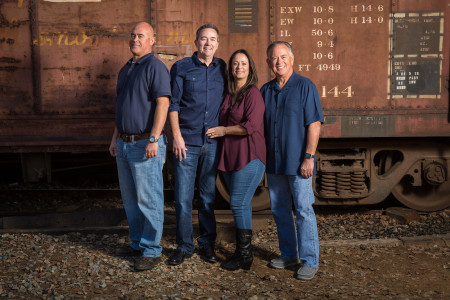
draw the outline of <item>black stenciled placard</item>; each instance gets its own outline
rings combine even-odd
[[[441,31],[441,24],[442,16],[440,12],[429,12],[425,13],[415,12],[408,12],[406,13],[396,13],[393,18],[392,47],[391,55],[392,59],[392,64],[391,91],[392,95],[402,95],[405,97],[413,97],[421,95],[440,95],[440,67],[442,58]]]

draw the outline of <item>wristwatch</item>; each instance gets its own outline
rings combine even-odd
[[[149,139],[149,143],[154,143],[158,142],[158,138],[154,137],[155,136],[150,136]]]
[[[316,156],[314,155],[309,153],[305,153],[305,159],[315,158],[314,157]]]

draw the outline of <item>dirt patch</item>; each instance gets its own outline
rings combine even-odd
[[[218,264],[205,263],[196,254],[179,266],[168,266],[162,263],[152,270],[139,273],[132,271],[133,259],[116,257],[112,254],[115,248],[127,242],[127,237],[123,234],[104,235],[72,233],[61,235],[29,234],[3,234],[0,239],[0,297],[35,299],[229,299],[338,299],[344,298],[381,299],[450,299],[450,251],[447,240],[442,239],[433,243],[405,245],[401,242],[395,243],[383,243],[379,240],[358,243],[344,242],[333,246],[330,241],[321,243],[320,254],[320,268],[313,281],[305,282],[294,279],[296,268],[278,270],[267,267],[269,260],[279,255],[277,241],[273,226],[269,224],[268,229],[256,232],[254,240],[255,260],[249,272],[241,270],[233,272],[222,270]],[[164,248],[162,257],[164,262],[175,250],[174,236],[164,236],[162,243]],[[218,257],[222,260],[233,252],[233,243],[220,241],[217,246]]]

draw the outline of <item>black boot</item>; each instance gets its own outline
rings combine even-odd
[[[252,229],[236,229],[236,248],[235,252],[232,257],[228,258],[226,261],[221,264],[221,267],[228,270],[236,270],[240,268],[247,270],[249,270],[251,265],[253,261],[253,256],[251,248],[252,233]]]

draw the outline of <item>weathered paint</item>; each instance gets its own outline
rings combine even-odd
[[[108,145],[113,127],[115,88],[118,70],[130,56],[128,45],[129,31],[136,21],[146,20],[154,25],[156,33],[155,53],[170,67],[177,60],[194,53],[195,30],[204,23],[213,22],[220,28],[220,43],[217,55],[227,61],[232,52],[240,48],[248,49],[257,66],[260,86],[272,78],[266,63],[266,48],[270,41],[280,39],[293,42],[296,72],[312,79],[318,88],[325,117],[325,121],[321,134],[322,138],[361,138],[450,136],[448,87],[450,34],[450,0],[376,0],[365,3],[355,0],[320,0],[316,1],[264,0],[245,2],[245,18],[239,18],[242,11],[241,3],[233,0],[210,1],[206,0],[152,0],[127,0],[126,10],[121,0],[101,1],[60,1],[8,0],[0,4],[0,152],[16,151],[7,146],[60,145],[75,147],[87,143],[93,146]],[[439,13],[442,20],[442,35],[438,52],[440,65],[438,84],[440,91],[432,97],[422,95],[404,96],[393,93],[391,88],[395,39],[393,22],[404,12],[425,12]]]

